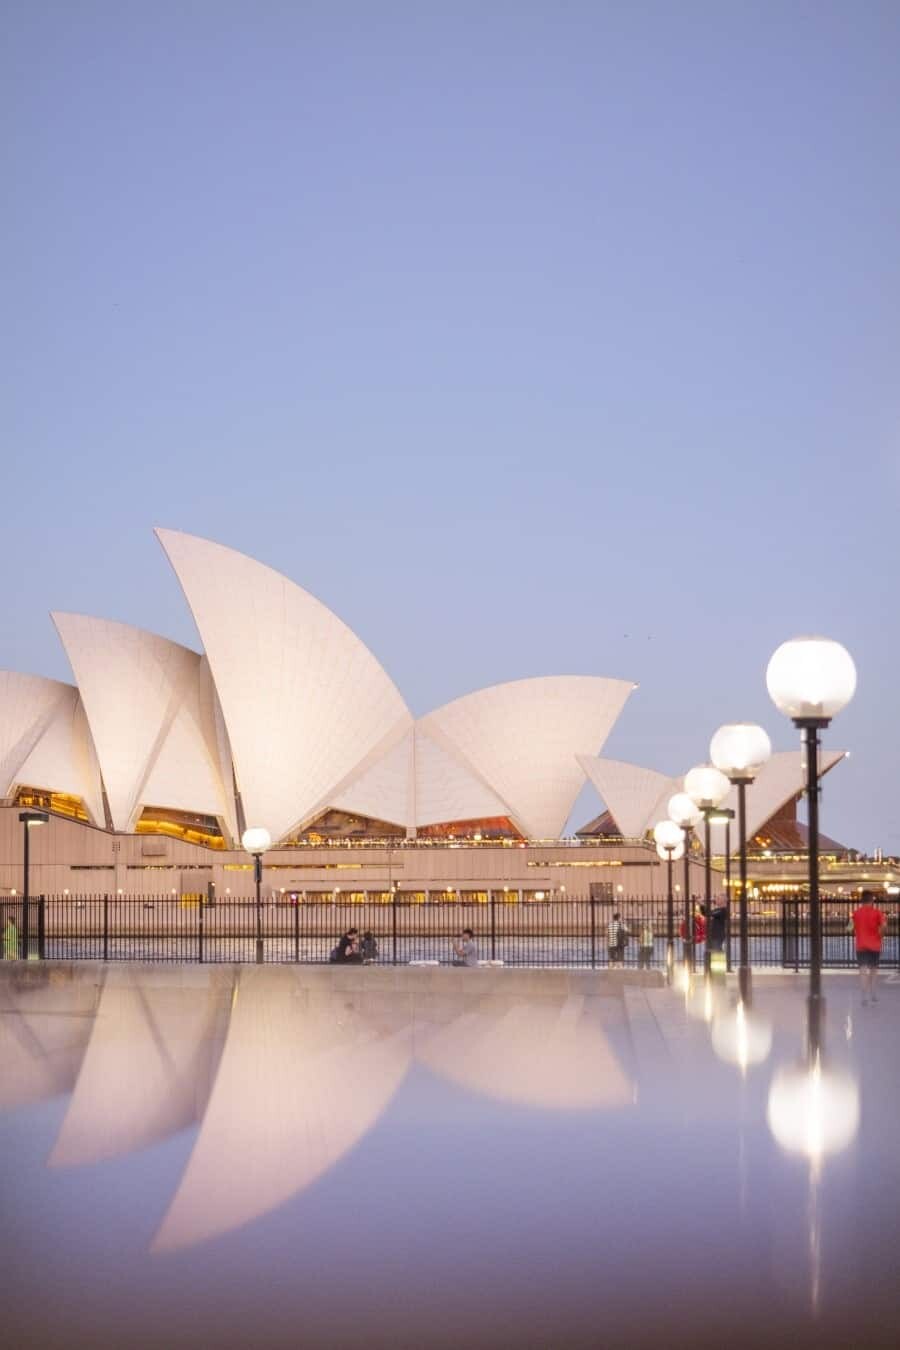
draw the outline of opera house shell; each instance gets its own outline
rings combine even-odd
[[[299,848],[331,841],[475,840],[551,844],[560,839],[584,783],[595,784],[621,836],[639,842],[677,779],[597,757],[636,685],[626,680],[591,676],[555,676],[517,680],[464,695],[421,717],[413,716],[398,688],[366,645],[318,599],[279,572],[226,546],[184,533],[160,528],[156,533],[183,590],[202,642],[202,652],[120,622],[64,612],[51,615],[73,671],[74,684],[12,671],[0,672],[0,796],[7,807],[40,806],[96,837],[90,846],[68,834],[58,849],[84,853],[83,870],[107,857],[96,838],[159,837],[191,847],[173,861],[238,851],[245,827],[264,826],[277,848]],[[756,791],[756,820],[762,821],[800,789],[799,757],[794,753],[769,770],[766,791]],[[15,863],[11,814],[4,828],[2,865]],[[146,845],[130,867],[153,868],[151,845]],[[109,879],[97,877],[93,889],[104,889]]]

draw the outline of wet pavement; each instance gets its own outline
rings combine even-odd
[[[827,975],[824,1051],[812,1067],[806,1052],[805,977],[760,974],[749,1014],[737,1010],[733,985],[672,987],[604,974],[493,971],[22,965],[0,964],[0,1146],[2,1150],[2,1335],[8,1345],[87,1347],[496,1347],[896,1345],[898,1250],[900,980],[884,976],[877,1006],[862,1007],[854,975]]]

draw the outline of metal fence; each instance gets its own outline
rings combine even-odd
[[[465,926],[474,930],[479,957],[513,966],[601,968],[612,965],[654,968],[665,966],[667,946],[667,905],[657,897],[617,897],[614,902],[595,897],[518,901],[497,890],[480,903],[445,900],[416,903],[397,896],[378,902],[265,900],[258,908],[253,900],[206,901],[199,896],[41,896],[30,899],[26,908],[21,898],[0,900],[0,930],[4,959],[24,959],[234,963],[251,961],[326,963],[341,935],[351,927],[374,936],[381,964],[406,964],[412,961],[452,962],[454,941]],[[755,904],[750,906],[749,951],[752,966],[799,970],[809,963],[809,905],[799,897]],[[851,917],[856,901],[828,899],[823,904],[823,964],[831,968],[851,967],[856,963]],[[900,900],[887,896],[880,904],[888,919],[881,962],[900,968]],[[737,959],[737,925],[735,912],[725,947],[730,959]],[[675,954],[684,955],[680,905],[674,917]],[[620,927],[629,935],[623,947],[614,941]],[[706,946],[700,941],[693,950],[701,960]]]

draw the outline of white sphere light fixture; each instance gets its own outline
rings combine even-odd
[[[702,813],[691,796],[686,792],[680,792],[673,795],[669,800],[667,807],[670,819],[683,828],[690,829],[697,825],[702,817]]]
[[[684,830],[671,819],[660,820],[654,827],[653,832],[654,840],[659,848],[663,850],[675,848],[684,842]]]
[[[657,854],[662,860],[667,861],[678,862],[684,857],[685,851],[685,845],[683,841],[672,847],[664,847],[658,843],[656,847]]]
[[[768,692],[779,711],[796,720],[814,719],[827,722],[845,707],[855,693],[857,678],[855,665],[848,651],[839,642],[823,637],[799,637],[781,644],[770,659],[766,674]]]
[[[241,841],[244,850],[252,854],[261,854],[271,847],[271,837],[269,831],[263,827],[252,827],[244,830]]]
[[[712,737],[709,750],[711,763],[732,781],[740,780],[751,782],[771,756],[772,750],[769,736],[761,726],[748,723],[732,723],[721,726]]]
[[[713,765],[709,764],[695,767],[689,771],[685,778],[684,791],[702,811],[709,810],[719,805],[726,797],[730,789],[730,782],[726,775]]]

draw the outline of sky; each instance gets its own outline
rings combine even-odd
[[[1,356],[6,582],[0,607],[0,667],[72,679],[48,612],[67,609],[126,621],[196,646],[200,639],[151,527],[176,527],[238,548],[284,572],[336,611],[372,648],[418,714],[483,685],[538,674],[600,674],[639,682],[603,753],[676,774],[707,758],[710,734],[725,720],[760,720],[781,749],[798,736],[766,696],[765,664],[783,639],[815,631],[843,641],[858,663],[858,694],[824,736],[852,754],[825,782],[821,827],[853,847],[899,852],[897,683],[900,472],[900,4],[718,0],[509,3],[504,0],[136,0],[136,4],[6,0],[0,90],[4,194]],[[576,826],[600,809],[589,789],[572,816]]]

